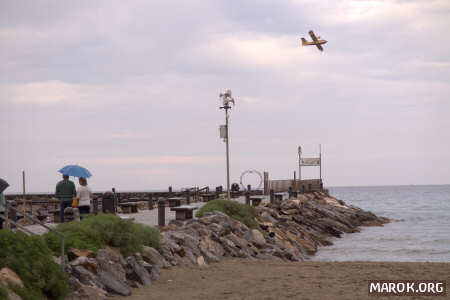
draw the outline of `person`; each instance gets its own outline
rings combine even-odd
[[[73,201],[73,197],[76,196],[76,192],[75,185],[72,181],[69,180],[69,176],[63,174],[63,180],[57,183],[56,188],[55,196],[60,200],[60,222],[63,223],[64,221],[64,209],[71,206]]]
[[[80,177],[79,179],[79,183],[80,185],[77,190],[77,197],[79,200],[79,204],[78,208],[79,208],[80,215],[85,214],[89,214],[90,212],[90,205],[93,198],[93,194],[91,188],[88,186],[86,178]]]
[[[5,211],[6,201],[5,203],[5,198],[2,191],[1,193],[0,191],[0,214],[4,215]],[[1,217],[0,219],[0,229],[3,229],[3,221],[4,221]]]

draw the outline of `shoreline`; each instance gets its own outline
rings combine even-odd
[[[190,265],[162,270],[160,277],[152,286],[133,289],[133,294],[128,297],[113,296],[112,299],[128,299],[133,300],[156,299],[305,299],[373,299],[373,296],[368,296],[368,287],[367,280],[387,279],[402,280],[447,280],[447,286],[450,281],[450,263],[391,262],[323,262],[309,261],[297,262],[251,261],[244,259],[228,258],[220,262],[203,267]],[[425,299],[443,299],[446,297],[430,296]],[[415,297],[402,297],[402,299],[412,299]],[[390,299],[386,297],[375,297],[379,299]]]

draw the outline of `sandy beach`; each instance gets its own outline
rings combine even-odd
[[[154,281],[153,286],[134,289],[131,297],[122,297],[116,296],[112,299],[142,300],[147,299],[300,299],[304,300],[323,299],[383,299],[388,297],[378,297],[368,296],[367,280],[382,279],[427,280],[447,280],[447,286],[450,281],[450,263],[369,262],[309,262],[289,263],[262,261],[251,261],[240,259],[227,259],[222,262],[204,267],[193,266],[185,267],[178,267],[162,270],[160,280]],[[399,297],[403,299],[445,299],[445,297],[428,297]]]

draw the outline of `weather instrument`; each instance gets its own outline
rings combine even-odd
[[[307,46],[314,45],[321,51],[323,51],[323,49],[322,45],[326,43],[327,43],[327,41],[322,39],[321,41],[320,36],[316,37],[313,31],[311,30],[308,32],[312,39],[312,42],[308,42],[305,38],[301,38],[302,42],[302,46]]]

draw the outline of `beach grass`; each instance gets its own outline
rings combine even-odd
[[[244,224],[248,227],[252,229],[260,229],[257,221],[256,220],[257,216],[257,212],[253,207],[230,200],[226,200],[216,199],[209,202],[203,206],[197,211],[196,216],[198,218],[202,217],[206,212],[210,212],[217,211],[224,213],[230,217]]]
[[[96,216],[85,217],[83,220],[59,224],[55,229],[65,235],[65,248],[87,249],[88,250],[96,251],[107,246],[118,247],[123,255],[130,255],[140,251],[143,246],[150,246],[161,252],[162,248],[160,241],[159,231],[155,228],[136,223],[130,220],[125,220],[113,215],[105,214],[100,214]],[[58,256],[61,246],[61,240],[56,234],[49,232],[43,236],[50,249]]]

